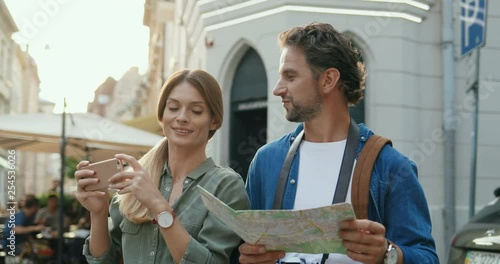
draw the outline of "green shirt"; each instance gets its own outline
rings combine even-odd
[[[216,166],[212,158],[209,158],[186,177],[183,186],[183,193],[172,207],[176,213],[177,217],[191,237],[181,263],[229,263],[230,254],[239,244],[241,240],[233,231],[207,211],[195,186],[199,185],[206,189],[235,210],[245,210],[250,208],[249,200],[244,187],[244,183],[240,175],[228,168]],[[115,201],[116,196],[110,205],[110,215],[108,222],[111,243],[110,247],[104,255],[96,258],[89,255],[89,239],[86,241],[83,252],[90,264],[97,263],[119,263],[121,252],[125,263],[175,263],[166,245],[158,226],[150,222],[138,225],[131,222],[119,212],[118,205]],[[160,184],[160,190],[165,198],[169,199],[173,184],[173,178],[166,164]]]

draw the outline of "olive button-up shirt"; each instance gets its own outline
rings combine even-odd
[[[250,203],[244,187],[244,183],[240,175],[228,168],[216,166],[213,159],[209,158],[187,176],[183,184],[183,193],[172,207],[176,213],[178,218],[191,237],[181,263],[229,263],[230,254],[239,244],[241,240],[233,231],[207,211],[195,186],[199,185],[206,189],[235,210],[244,210],[249,209]],[[111,245],[103,256],[95,257],[91,256],[89,250],[89,238],[85,243],[83,252],[90,264],[97,263],[119,263],[122,254],[125,263],[175,263],[166,245],[158,226],[150,222],[142,224],[135,224],[123,217],[118,208],[118,204],[115,197],[110,205],[110,215],[108,223]],[[167,165],[164,170],[160,185],[160,191],[168,201],[173,185],[173,179]]]

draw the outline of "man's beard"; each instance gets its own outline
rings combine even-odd
[[[288,121],[295,122],[305,122],[313,119],[320,113],[321,109],[321,98],[317,89],[314,98],[311,100],[302,104],[294,102],[293,98],[290,98],[292,108],[286,113],[286,117]]]

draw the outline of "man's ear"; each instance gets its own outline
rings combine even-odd
[[[335,68],[328,68],[321,74],[320,79],[321,89],[323,93],[327,94],[333,91],[338,85],[340,78],[340,72]]]

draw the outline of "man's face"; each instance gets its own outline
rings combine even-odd
[[[304,122],[312,120],[318,115],[321,110],[322,99],[319,92],[318,82],[314,77],[313,73],[305,58],[304,53],[299,49],[291,47],[285,47],[282,51],[280,61],[279,73],[280,77],[273,91],[273,94],[282,98],[283,105],[286,111],[286,119],[293,122]]]
[[[39,208],[39,206],[33,206],[29,208],[25,208],[24,211],[26,216],[29,217],[34,216],[37,212]]]
[[[51,198],[47,200],[47,207],[51,209],[57,208],[58,202],[57,198]]]

